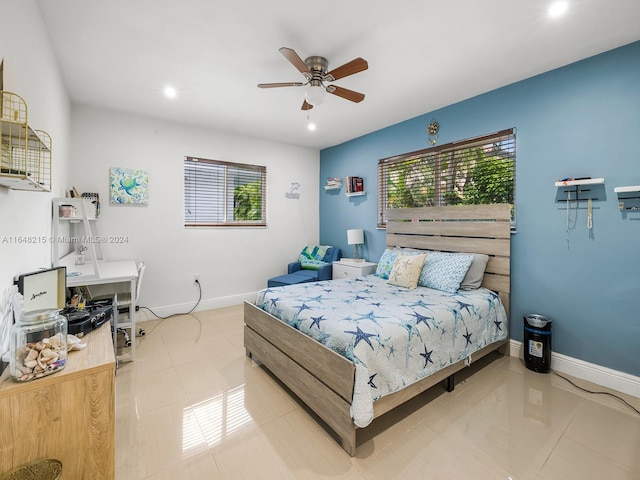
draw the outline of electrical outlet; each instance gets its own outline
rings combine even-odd
[[[193,281],[194,283],[198,283],[200,282],[200,278],[199,274],[193,274]]]

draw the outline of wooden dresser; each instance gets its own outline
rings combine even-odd
[[[88,345],[84,350],[69,352],[65,369],[49,376],[23,383],[11,380],[8,367],[0,378],[0,475],[22,464],[40,458],[56,458],[62,462],[62,477],[66,479],[115,479],[115,359],[110,327],[108,322],[81,339]]]

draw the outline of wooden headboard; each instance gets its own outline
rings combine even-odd
[[[386,243],[388,247],[406,247],[447,252],[461,252],[487,254],[489,258],[482,285],[498,293],[509,315],[510,277],[510,205],[506,204],[433,207],[387,209]]]

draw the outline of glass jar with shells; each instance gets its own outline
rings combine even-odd
[[[29,312],[23,312],[20,319],[12,326],[11,343],[10,372],[14,380],[22,382],[37,379],[56,372],[64,368],[67,357],[67,319],[56,310],[37,310]]]

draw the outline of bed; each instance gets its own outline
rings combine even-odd
[[[267,289],[259,292],[255,302],[244,302],[244,343],[247,355],[256,358],[326,423],[340,437],[343,448],[352,456],[356,454],[356,431],[378,417],[442,381],[447,381],[447,390],[453,389],[453,374],[480,358],[496,350],[504,354],[508,353],[508,322],[510,279],[510,205],[485,205],[396,209],[388,210],[386,245],[388,249],[401,248],[403,253],[428,251],[484,254],[490,256],[478,290],[446,293],[422,286],[414,290],[391,285],[378,275]],[[377,329],[390,322],[397,333]],[[386,367],[382,360],[385,355],[396,362]],[[338,332],[347,337],[344,344],[337,343]],[[410,350],[412,342],[419,350]],[[486,326],[475,326],[476,320]],[[398,370],[400,364],[409,370]],[[443,310],[437,316],[433,310]]]

